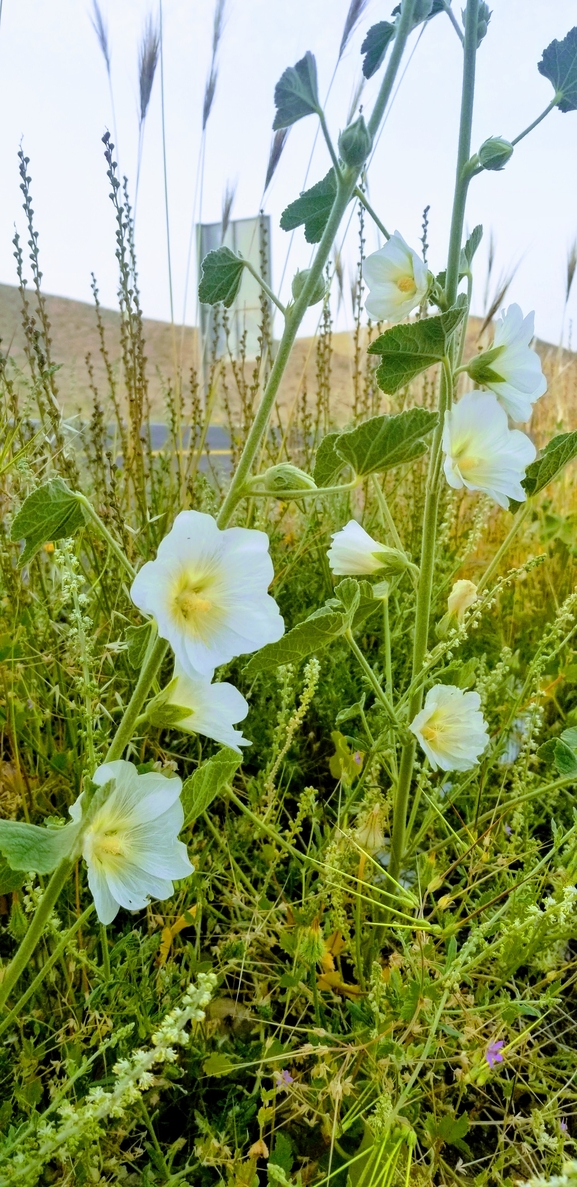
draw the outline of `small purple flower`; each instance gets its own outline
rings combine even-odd
[[[505,825],[505,831],[507,835],[507,836],[511,836],[512,832],[512,829],[510,825],[506,824]]]
[[[361,766],[362,758],[361,754],[358,750],[353,756],[353,760],[357,766]]]
[[[485,1056],[487,1062],[492,1070],[496,1064],[504,1061],[502,1050],[505,1044],[503,1040],[499,1040],[495,1041],[492,1041],[487,1048]]]
[[[294,1082],[294,1078],[290,1074],[287,1069],[283,1069],[282,1071],[275,1073],[275,1084],[277,1088],[286,1087]]]
[[[562,1119],[560,1123],[560,1128],[561,1132],[565,1134],[568,1133],[568,1128],[567,1123],[565,1119]]]

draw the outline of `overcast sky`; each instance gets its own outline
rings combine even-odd
[[[104,61],[90,20],[91,0],[3,0],[0,34],[0,281],[14,283],[13,225],[23,228],[16,155],[21,138],[30,164],[46,291],[90,301],[90,272],[96,272],[104,305],[115,306],[114,225],[100,137],[114,123]],[[215,100],[208,124],[202,199],[202,220],[217,221],[227,180],[237,182],[233,217],[252,216],[258,212],[271,137],[274,85],[283,70],[310,48],[317,58],[322,96],[330,86],[349,0],[228,0]],[[557,342],[561,327],[567,249],[577,232],[577,113],[554,112],[518,148],[504,172],[484,174],[473,182],[466,222],[485,224],[474,306],[482,309],[487,239],[492,228],[497,243],[497,273],[519,264],[508,298],[536,311],[537,334]],[[448,19],[441,16],[410,38],[407,65],[370,169],[370,194],[383,222],[417,247],[423,207],[430,204],[430,264],[437,269],[445,265],[457,132],[461,47]],[[165,119],[175,318],[182,318],[187,251],[198,177],[202,101],[210,54],[214,0],[164,0]],[[554,38],[562,38],[577,20],[576,0],[494,0],[492,22],[478,57],[478,81],[473,146],[492,134],[514,137],[548,104],[552,86],[536,70],[543,48]],[[162,156],[160,74],[157,70],[146,127],[136,229],[144,311],[149,317],[170,317]],[[120,163],[134,189],[138,128],[137,48],[147,14],[158,15],[158,0],[101,0],[110,40]],[[297,266],[307,266],[310,254],[301,230],[294,235],[287,267],[288,236],[277,227],[280,214],[303,186],[315,135],[315,119],[311,117],[294,126],[264,206],[273,223],[273,284],[285,273],[285,289]],[[360,44],[368,26],[389,16],[393,1],[371,0],[339,66],[326,108],[335,140],[360,77]],[[326,146],[318,139],[310,166],[309,184],[321,178],[329,167]],[[357,223],[353,218],[344,253],[353,264]],[[369,111],[379,78],[365,86],[362,101]],[[339,324],[350,321],[349,280]],[[577,281],[566,318],[577,320]],[[195,321],[194,295],[188,301],[187,321]],[[372,228],[368,234],[368,251],[378,245]]]

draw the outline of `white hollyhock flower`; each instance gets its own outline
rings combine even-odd
[[[332,543],[327,553],[330,567],[335,575],[371,575],[383,569],[383,559],[378,557],[383,551],[383,546],[373,539],[357,521],[351,520],[340,530],[332,535]]]
[[[142,612],[155,616],[160,636],[168,640],[181,666],[193,677],[199,674],[211,679],[217,666],[241,654],[258,650],[266,644],[278,641],[284,632],[284,623],[274,599],[266,592],[273,576],[268,536],[261,531],[236,527],[220,530],[212,516],[195,511],[184,511],[177,515],[171,530],[159,545],[156,560],[145,563],[136,576],[131,589],[132,600]]]
[[[449,485],[456,489],[464,488],[486,492],[503,508],[508,509],[510,498],[519,502],[525,501],[527,495],[521,485],[527,466],[536,459],[536,449],[530,439],[521,430],[509,430],[507,416],[494,394],[471,390],[445,413],[442,445],[445,455],[444,471]]]
[[[383,247],[368,256],[363,265],[363,276],[370,291],[365,306],[370,317],[378,321],[385,320],[399,322],[424,300],[429,286],[429,274],[426,266],[417,253],[410,248],[397,230]]]
[[[332,535],[332,543],[327,553],[331,570],[336,575],[370,575],[379,572],[390,576],[402,572],[407,568],[417,572],[416,568],[403,553],[380,543],[371,537],[357,521],[351,520],[344,527]]]
[[[477,692],[464,692],[456,686],[439,684],[433,687],[427,694],[424,707],[417,715],[409,727],[418,739],[434,770],[438,768],[445,771],[467,771],[476,765],[489,740],[486,723],[480,710],[480,698]]]
[[[460,579],[454,583],[452,590],[448,598],[448,613],[455,616],[460,625],[463,621],[465,613],[478,599],[477,587],[471,580]]]
[[[145,908],[150,898],[167,899],[173,894],[173,879],[184,878],[193,871],[184,843],[177,839],[184,820],[183,808],[180,800],[181,780],[176,777],[169,779],[155,771],[140,775],[133,764],[122,759],[100,765],[91,779],[99,788],[113,780],[114,786],[104,803],[96,811],[83,836],[82,853],[88,867],[88,881],[99,920],[105,924],[112,922],[121,907],[134,911]],[[83,795],[70,807],[70,814],[75,822],[81,821]]]
[[[163,700],[163,705],[174,706],[189,710],[188,715],[173,722],[173,727],[192,733],[202,734],[240,753],[240,747],[251,745],[250,741],[244,738],[241,731],[234,729],[234,724],[244,719],[249,711],[248,703],[237,688],[230,683],[220,682],[212,683],[200,677],[191,677],[176,661],[174,671],[174,677],[167,690],[168,695]]]
[[[529,313],[525,318],[519,305],[513,304],[497,318],[490,368],[497,378],[480,380],[496,394],[502,406],[512,419],[519,422],[528,421],[532,414],[532,404],[547,391],[547,381],[542,371],[540,357],[530,346],[534,336],[534,312]]]

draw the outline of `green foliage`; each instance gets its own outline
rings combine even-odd
[[[364,54],[362,68],[363,74],[367,80],[374,75],[383,63],[388,46],[395,36],[395,26],[391,22],[382,21],[369,28],[362,44],[360,53]]]
[[[538,66],[539,72],[552,83],[558,101],[557,105],[560,111],[565,113],[577,109],[577,27],[573,27],[567,34],[563,40],[553,40],[544,51]]]
[[[228,748],[223,748],[201,765],[184,783],[181,796],[185,815],[185,827],[195,821],[207,810],[226,784],[230,782],[242,761],[241,755]]]
[[[25,540],[25,546],[19,558],[19,565],[23,566],[35,556],[45,543],[53,542],[73,536],[77,530],[85,524],[82,508],[75,496],[61,477],[55,477],[28,495],[12,522],[10,536],[12,541]]]
[[[527,493],[528,498],[532,497],[547,487],[577,455],[577,432],[558,434],[548,442],[540,457],[528,466],[522,484]],[[510,499],[510,510],[516,512],[521,504]]]
[[[336,447],[340,455],[352,468],[357,476],[365,476],[372,473],[381,473],[413,460],[423,454],[427,448],[424,438],[432,432],[438,422],[438,414],[422,408],[414,408],[395,415],[384,415],[371,418],[350,432],[341,436]]]
[[[465,313],[465,307],[461,304],[443,314],[409,323],[394,326],[376,339],[369,347],[369,353],[379,355],[382,359],[375,375],[380,388],[387,393],[394,394],[422,372],[432,366],[441,362],[446,356],[453,334],[462,321]]]
[[[336,445],[341,436],[340,432],[333,432],[325,435],[322,439],[316,452],[313,477],[317,487],[332,486],[343,468],[344,460],[342,456],[338,451]]]
[[[211,305],[222,303],[226,308],[230,308],[237,296],[241,286],[244,262],[225,245],[208,253],[202,261],[202,269],[198,292],[200,303]]]
[[[335,172],[332,168],[325,177],[309,189],[301,193],[300,197],[288,205],[282,213],[280,223],[281,228],[286,231],[291,231],[304,224],[305,238],[308,243],[313,244],[320,242],[328,221],[335,200],[337,189],[337,181]]]
[[[561,733],[560,738],[551,738],[538,748],[538,755],[541,760],[549,763],[553,762],[560,776],[568,776],[577,775],[577,727],[570,727]]]
[[[9,864],[4,857],[0,855],[0,895],[6,895],[21,888],[25,880],[25,876],[21,870],[14,870]]]
[[[290,67],[285,70],[275,87],[274,98],[276,109],[273,130],[288,127],[307,115],[319,112],[319,105],[316,60],[311,52],[307,51],[294,67]]]
[[[125,633],[125,638],[127,649],[127,655],[131,667],[138,670],[142,665],[148,645],[150,637],[151,623],[147,622],[138,626],[128,626]]]
[[[72,822],[60,827],[43,827],[15,820],[0,820],[0,850],[12,870],[29,871],[45,874],[54,870],[61,860],[71,855],[78,837],[79,825]]]

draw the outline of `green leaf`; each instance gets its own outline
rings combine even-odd
[[[371,78],[380,67],[385,57],[386,51],[390,42],[395,37],[395,25],[387,21],[382,21],[369,28],[361,46],[361,54],[365,55],[363,60],[362,69],[363,74],[366,79]]]
[[[562,732],[561,735],[562,740],[572,749],[577,753],[577,727],[570,727]]]
[[[244,266],[244,261],[227,247],[223,246],[208,253],[202,261],[202,272],[198,292],[200,303],[211,305],[223,303],[225,307],[230,308],[237,296],[240,288]]]
[[[333,206],[337,190],[337,184],[335,172],[332,168],[325,177],[309,189],[301,193],[300,197],[288,205],[281,215],[280,224],[281,228],[286,231],[291,231],[304,224],[306,241],[311,244],[315,244],[321,240]]]
[[[336,449],[336,443],[343,434],[336,432],[327,434],[321,441],[316,453],[315,464],[313,474],[314,481],[319,488],[332,485],[345,464],[343,459]]]
[[[554,760],[558,773],[563,776],[577,775],[577,756],[571,747],[559,738],[556,742],[554,750]]]
[[[207,1076],[221,1076],[229,1074],[235,1068],[235,1062],[225,1053],[215,1052],[204,1060],[202,1067],[203,1073]]]
[[[85,522],[82,508],[75,495],[60,477],[56,477],[40,487],[28,496],[12,522],[10,538],[13,542],[24,539],[25,547],[19,559],[19,566],[22,566],[32,559],[45,543],[52,542],[72,536]]]
[[[436,1142],[459,1146],[464,1145],[463,1140],[469,1129],[469,1116],[465,1113],[459,1117],[455,1117],[448,1114],[438,1117],[429,1114],[426,1119],[426,1128],[431,1138]]]
[[[25,880],[25,872],[17,870],[13,870],[9,865],[4,857],[0,855],[0,895],[6,895],[21,888]]]
[[[538,493],[548,485],[577,454],[577,432],[557,435],[547,444],[540,458],[531,464],[527,469],[525,478],[522,484],[530,497]]]
[[[438,414],[422,408],[414,408],[395,415],[383,415],[371,418],[352,431],[341,435],[337,442],[338,453],[353,469],[357,476],[363,476],[371,473],[382,472],[414,459],[426,451],[426,445],[423,439],[434,429],[438,421]]]
[[[250,678],[262,671],[270,670],[284,664],[299,664],[303,659],[327,646],[347,629],[350,620],[343,610],[339,611],[328,606],[323,606],[312,614],[305,620],[286,633],[279,642],[268,644],[252,657],[244,671]]]
[[[471,265],[474,256],[481,242],[483,234],[483,229],[482,225],[476,225],[467,240],[463,251],[468,264]]]
[[[142,665],[148,644],[150,634],[151,622],[147,622],[138,626],[131,625],[126,628],[125,637],[128,661],[133,669],[139,669]]]
[[[273,125],[275,131],[289,126],[306,116],[319,111],[319,106],[316,60],[311,52],[307,51],[294,67],[287,68],[275,86],[274,101],[277,109]]]
[[[200,766],[183,784],[181,795],[185,819],[183,828],[190,824],[206,811],[224,786],[231,780],[242,760],[241,755],[229,748],[223,748]]]
[[[0,851],[4,856],[12,870],[33,871],[42,874],[50,873],[61,861],[72,853],[80,827],[79,823],[71,823],[55,828],[42,827],[18,821],[8,820],[0,820]]]
[[[361,593],[360,583],[353,577],[345,577],[335,588],[334,593],[336,599],[344,609],[345,613],[352,619],[359,605]]]
[[[577,109],[577,27],[573,27],[562,41],[553,40],[544,51],[541,60],[538,64],[538,71],[551,82],[558,98],[558,107],[561,112],[568,112]]]
[[[459,305],[439,315],[409,323],[394,326],[376,339],[369,347],[369,353],[381,355],[381,362],[376,373],[377,382],[385,393],[394,394],[418,374],[441,361],[447,354],[451,337],[465,315],[465,305]]]

